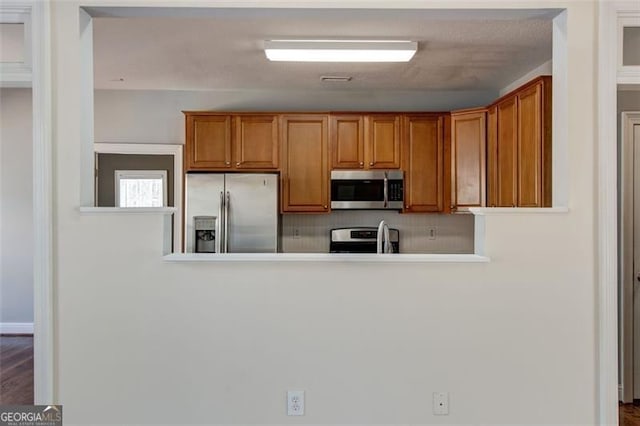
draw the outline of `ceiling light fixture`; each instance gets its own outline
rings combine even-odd
[[[407,41],[355,40],[266,40],[264,44],[265,53],[268,59],[272,61],[325,62],[408,62],[414,55],[417,50],[417,42]]]

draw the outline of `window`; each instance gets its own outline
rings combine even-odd
[[[115,170],[115,198],[117,207],[163,207],[167,205],[167,170]]]

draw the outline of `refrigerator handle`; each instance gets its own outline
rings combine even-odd
[[[224,252],[228,254],[228,243],[229,237],[228,239],[229,218],[230,198],[230,194],[228,190],[226,193],[226,198],[224,204],[225,209],[224,216],[224,224],[225,228],[224,233]]]
[[[221,254],[223,247],[223,241],[225,237],[223,233],[224,232],[222,223],[224,220],[224,192],[220,191],[220,198],[218,218],[216,222],[216,252]]]

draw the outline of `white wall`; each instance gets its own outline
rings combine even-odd
[[[95,142],[146,143],[184,143],[184,116],[181,111],[186,110],[251,111],[330,111],[361,110],[376,111],[446,111],[489,104],[498,97],[498,93],[490,90],[466,91],[397,91],[375,92],[345,91],[285,91],[281,90],[225,91],[161,91],[139,90],[95,90]]]
[[[0,89],[0,323],[4,331],[13,330],[15,326],[8,323],[33,323],[33,253],[32,150],[32,102],[30,89]]]
[[[499,92],[499,96],[503,96],[512,91],[523,85],[529,81],[539,76],[544,75],[552,75],[552,68],[553,64],[552,60],[549,60],[531,70],[503,88]]]
[[[163,218],[151,215],[80,215],[81,143],[78,129],[81,118],[77,2],[54,2],[54,60],[56,253],[55,265],[56,323],[56,395],[65,408],[66,424],[110,423],[219,424],[346,424],[594,424],[596,420],[596,328],[595,227],[595,137],[596,114],[595,83],[596,5],[592,2],[501,2],[500,7],[568,7],[568,14],[569,172],[569,214],[489,214],[486,218],[486,252],[492,259],[489,264],[261,263],[169,263],[161,260]],[[285,417],[285,390],[306,389],[306,416],[294,419]],[[445,418],[431,415],[431,392],[448,391],[451,395],[451,414]],[[340,7],[372,5],[375,1],[341,1]],[[403,1],[402,5],[424,6],[428,1]],[[493,2],[474,2],[474,7],[497,7]],[[144,114],[132,105],[128,114]]]

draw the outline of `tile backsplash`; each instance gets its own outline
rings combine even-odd
[[[288,214],[282,215],[281,246],[283,252],[322,253],[329,253],[329,234],[331,229],[335,228],[365,226],[377,227],[381,219],[385,219],[390,228],[397,228],[400,233],[400,253],[437,253],[466,254],[474,252],[474,216],[470,214],[403,214],[392,211],[378,211],[350,210],[348,211],[334,211],[329,214],[316,215],[298,214]],[[428,229],[435,227],[435,239],[430,239]]]

